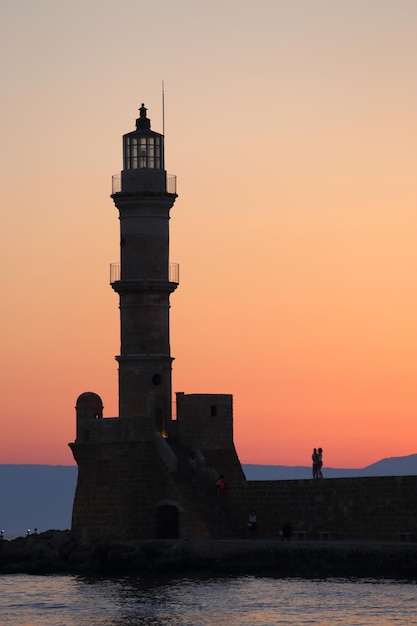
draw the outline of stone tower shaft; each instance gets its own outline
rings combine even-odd
[[[170,351],[169,296],[178,286],[178,266],[169,263],[169,227],[170,211],[176,199],[176,177],[167,175],[164,166],[164,136],[150,129],[150,121],[146,115],[146,109],[142,103],[139,117],[136,121],[136,130],[123,136],[123,169],[120,176],[113,177],[112,198],[119,212],[120,224],[120,264],[112,265],[111,286],[119,294],[121,339],[120,344],[120,355],[116,357],[119,364],[119,416],[131,418],[154,415],[156,433],[166,435],[171,421],[172,389],[171,381],[172,361]]]

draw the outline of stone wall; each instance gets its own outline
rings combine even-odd
[[[155,537],[155,514],[159,501],[172,498],[173,487],[169,482],[169,472],[161,468],[163,461],[159,456],[153,442],[128,442],[116,444],[72,444],[72,449],[79,468],[77,485],[73,508],[72,530],[86,539],[101,536],[151,538]]]
[[[191,450],[198,449],[204,450],[229,449],[234,449],[233,438],[233,396],[229,394],[185,394],[178,391],[176,395],[177,413],[177,434],[179,442],[182,448]]]
[[[232,530],[235,537],[243,537],[247,532],[247,519],[249,511],[252,507],[257,515],[260,538],[277,538],[284,523],[290,522],[294,532],[301,538],[330,538],[372,540],[397,540],[406,538],[406,533],[410,533],[409,538],[417,539],[417,476],[402,476],[400,477],[379,477],[324,479],[319,481],[307,480],[259,481],[235,482],[229,483],[227,497],[224,507],[233,517]]]

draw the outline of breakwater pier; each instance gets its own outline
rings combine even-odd
[[[281,577],[361,577],[417,579],[417,541],[384,542],[292,539],[288,541],[239,539],[233,540],[166,540],[132,541],[112,540],[84,543],[69,531],[51,531],[19,538],[10,541],[4,540],[0,542],[0,574],[23,573],[38,574],[67,573],[89,575],[133,575],[137,576],[168,575],[267,575]]]

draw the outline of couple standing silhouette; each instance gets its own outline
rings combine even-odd
[[[312,465],[313,479],[318,479],[323,478],[322,470],[323,462],[323,452],[322,448],[317,448],[319,449],[314,448],[312,455]]]

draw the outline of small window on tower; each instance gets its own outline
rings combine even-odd
[[[210,415],[213,416],[217,416],[217,405],[211,405],[210,410]]]
[[[162,378],[160,374],[155,374],[152,378],[152,383],[155,385],[160,385],[162,382]]]

